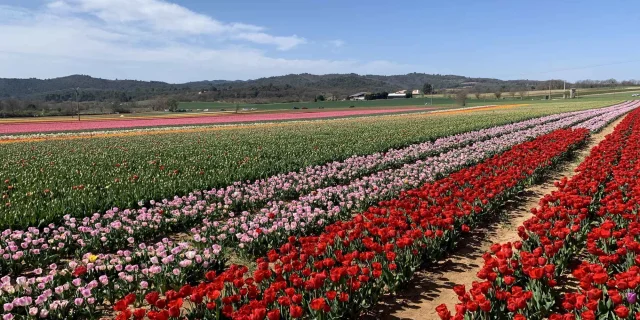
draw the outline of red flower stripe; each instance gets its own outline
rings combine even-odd
[[[640,319],[640,306],[637,301],[640,281],[640,218],[638,214],[640,207],[640,139],[640,130],[632,132],[622,151],[621,159],[613,170],[613,176],[610,182],[606,184],[603,198],[595,220],[586,237],[586,252],[580,266],[573,270],[572,275],[579,283],[578,289],[563,295],[561,306],[565,313],[552,315],[552,319],[597,319],[605,316],[609,319]]]
[[[578,173],[571,180],[563,179],[556,183],[558,190],[544,196],[538,209],[532,209],[534,216],[517,229],[522,240],[514,243],[496,244],[484,256],[485,264],[478,274],[483,281],[474,283],[468,293],[463,286],[457,286],[455,290],[461,303],[456,306],[456,315],[452,316],[445,306],[440,306],[438,312],[442,319],[541,319],[548,318],[553,320],[592,319],[609,314],[622,318],[630,310],[628,302],[624,309],[620,303],[616,303],[623,294],[629,293],[630,285],[624,286],[624,292],[609,290],[614,298],[607,298],[605,284],[617,289],[620,282],[604,270],[612,262],[618,263],[626,257],[626,262],[632,266],[619,278],[627,280],[633,279],[633,289],[640,281],[640,272],[634,259],[629,260],[628,250],[620,247],[640,249],[640,244],[627,238],[623,240],[615,236],[628,235],[627,226],[617,229],[611,219],[607,219],[608,212],[626,213],[618,216],[636,219],[637,205],[630,197],[630,186],[637,179],[629,175],[630,170],[636,175],[640,166],[636,164],[640,150],[640,124],[640,111],[632,111],[591,153],[577,169]],[[568,268],[568,264],[586,246],[600,265],[585,263],[572,274],[580,280],[580,292],[567,294],[560,303],[556,278]],[[571,312],[564,314],[552,314],[553,310],[563,307]],[[595,219],[600,224],[592,229],[593,216],[605,217]],[[635,169],[631,170],[629,162],[633,164]]]

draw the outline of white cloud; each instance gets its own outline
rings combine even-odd
[[[295,36],[275,36],[264,33],[265,27],[242,23],[225,23],[203,14],[197,13],[179,5],[161,0],[56,0],[48,4],[48,8],[58,14],[86,14],[91,15],[110,25],[117,26],[133,26],[139,28],[151,30],[158,32],[169,33],[175,37],[197,35],[209,35],[224,36],[234,39],[240,39],[259,44],[274,45],[281,50],[288,50],[306,42],[305,39]]]
[[[291,49],[296,46],[306,43],[306,39],[296,36],[282,37],[272,36],[265,33],[240,33],[232,37],[238,39],[242,39],[250,41],[255,43],[262,44],[276,44],[279,50],[287,50]]]
[[[276,36],[263,32],[264,28],[241,23],[222,23],[190,11],[177,9],[168,3],[152,0],[128,0],[140,4],[151,3],[145,18],[135,17],[118,9],[107,8],[105,4],[118,1],[80,0],[50,2],[46,9],[32,11],[21,8],[0,6],[0,18],[12,17],[0,20],[0,68],[3,77],[27,77],[48,78],[80,73],[99,77],[182,82],[207,79],[246,79],[294,73],[343,73],[384,74],[410,72],[412,67],[384,61],[363,62],[351,60],[301,59],[287,59],[275,57],[260,49],[246,46],[246,43],[274,45],[278,50],[286,50],[305,43],[305,39],[294,35],[286,37]],[[169,37],[159,31],[170,27],[157,26],[153,17],[164,16],[166,8],[175,9],[182,19],[194,19],[193,23],[186,23],[173,27],[172,33],[209,35],[204,31],[208,25],[218,27],[217,37],[205,38],[201,41],[192,41],[191,37]]]
[[[328,42],[331,45],[337,48],[343,47],[345,44],[346,43],[342,40],[338,39],[336,40],[332,40]]]

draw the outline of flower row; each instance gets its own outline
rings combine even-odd
[[[585,254],[581,256],[582,262],[571,274],[580,283],[577,289],[564,294],[561,303],[564,314],[551,315],[555,318],[570,317],[585,319],[594,319],[606,315],[611,319],[640,319],[640,306],[637,302],[637,296],[640,292],[640,221],[638,214],[640,210],[640,145],[640,129],[630,135],[621,154],[621,159],[613,169],[611,181],[606,184],[594,224],[589,227],[585,242]]]
[[[640,132],[640,109],[629,114],[606,139],[593,149],[591,153],[577,169],[577,173],[570,181],[565,178],[556,183],[558,190],[544,196],[540,203],[540,207],[532,209],[534,216],[517,229],[522,240],[514,243],[496,244],[491,247],[491,251],[484,255],[485,264],[478,273],[481,282],[474,282],[473,287],[467,292],[463,286],[454,287],[460,301],[456,308],[456,314],[452,319],[545,319],[575,319],[570,315],[566,318],[552,313],[558,300],[558,276],[568,269],[570,263],[585,245],[586,236],[594,216],[607,211],[610,206],[603,200],[615,193],[611,188],[610,180],[617,167],[626,161],[637,158],[637,149],[635,157],[624,156],[630,141],[636,140]],[[445,306],[440,306],[438,312],[441,318],[446,320],[453,317]]]
[[[426,259],[437,259],[446,248],[452,248],[462,232],[468,231],[475,223],[494,211],[521,190],[525,184],[568,154],[568,152],[586,139],[588,131],[584,129],[557,131],[518,145],[477,165],[459,171],[447,177],[406,192],[398,199],[382,202],[349,220],[328,225],[319,236],[303,237],[289,237],[288,242],[257,261],[257,269],[250,273],[246,267],[233,266],[219,275],[209,271],[206,276],[207,282],[192,286],[187,284],[175,291],[168,291],[162,296],[153,291],[143,296],[133,294],[115,304],[114,309],[119,312],[117,319],[142,318],[157,319],[206,318],[260,319],[301,318],[334,319],[357,316],[362,310],[372,305],[385,292],[392,291],[411,277],[415,269]]]

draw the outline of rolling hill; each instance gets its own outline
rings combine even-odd
[[[319,75],[305,74],[294,74],[243,81],[214,80],[176,84],[154,81],[122,80],[111,80],[96,78],[85,75],[73,75],[65,77],[49,79],[14,79],[0,78],[0,98],[7,99],[58,101],[66,101],[75,99],[75,88],[80,88],[80,101],[102,101],[114,99],[123,101],[142,100],[169,95],[189,96],[196,95],[201,91],[218,92],[213,96],[223,99],[268,99],[281,101],[305,99],[320,94],[341,96],[360,91],[395,91],[401,89],[421,89],[424,83],[431,83],[435,89],[456,88],[464,86],[483,86],[487,90],[498,87],[508,88],[526,85],[533,86],[538,85],[541,81],[528,81],[522,80],[508,81],[486,78],[474,78],[452,75],[439,75],[419,73],[411,73],[404,75],[383,76],[379,75],[336,74]]]

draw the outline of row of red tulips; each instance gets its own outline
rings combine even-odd
[[[607,273],[594,273],[598,268],[586,264],[573,274],[581,281],[581,291],[576,294],[567,294],[564,300],[560,299],[558,279],[585,246],[593,248],[593,252],[600,252],[592,245],[597,233],[606,237],[606,232],[599,233],[602,227],[592,229],[593,220],[600,221],[606,218],[595,218],[611,211],[620,211],[620,202],[608,201],[610,197],[628,200],[625,191],[629,184],[619,186],[616,182],[620,170],[628,174],[630,163],[634,164],[640,155],[637,143],[640,137],[640,110],[629,114],[604,141],[599,144],[576,170],[577,174],[570,181],[565,178],[556,183],[558,190],[544,196],[539,207],[531,210],[534,216],[517,229],[522,240],[514,243],[496,244],[484,256],[485,264],[477,275],[482,281],[474,282],[469,292],[461,284],[455,287],[460,303],[456,305],[455,316],[444,306],[437,307],[441,319],[550,319],[555,320],[586,319],[610,319],[606,315],[610,314],[625,318],[622,308],[616,313],[617,304],[612,300],[602,299],[602,291],[593,291],[593,281],[608,281]],[[619,259],[629,261],[626,249],[616,253]],[[591,295],[599,302],[588,304],[584,298]],[[564,307],[572,312],[563,314],[556,312]],[[632,259],[631,266],[637,263]],[[604,227],[610,226],[608,221]]]
[[[337,222],[329,226],[318,236],[289,238],[287,243],[256,261],[256,270],[250,273],[247,267],[234,266],[217,276],[213,271],[206,274],[207,281],[193,286],[185,285],[178,291],[168,291],[162,298],[155,292],[140,298],[132,295],[116,303],[114,308],[118,313],[118,319],[183,319],[216,319],[220,318],[249,319],[313,318],[318,319],[338,319],[356,316],[376,302],[382,294],[393,291],[412,277],[414,271],[425,261],[437,259],[446,251],[454,247],[461,234],[501,206],[547,169],[563,159],[586,139],[589,131],[582,129],[572,130],[560,130],[516,146],[506,152],[417,189],[404,193],[397,199],[383,202],[348,221]]]
[[[640,291],[640,237],[640,220],[638,216],[640,203],[640,130],[632,132],[621,153],[621,159],[613,169],[611,181],[606,184],[603,198],[594,223],[587,234],[585,246],[586,250],[581,265],[572,272],[573,277],[580,283],[576,291],[564,294],[561,305],[563,310],[556,318],[579,319],[589,320],[598,318],[615,319],[640,319],[640,306],[637,302],[637,296]]]

